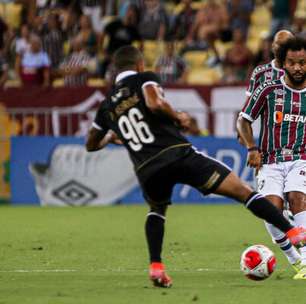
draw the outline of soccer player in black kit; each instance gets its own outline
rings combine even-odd
[[[178,183],[191,185],[205,195],[212,193],[220,194],[235,199],[243,204],[255,215],[274,225],[286,234],[293,244],[304,244],[306,240],[306,231],[300,227],[294,227],[285,219],[280,211],[266,199],[246,185],[226,166],[217,160],[199,153],[180,132],[180,129],[188,128],[190,120],[189,114],[174,111],[164,98],[163,91],[155,74],[151,72],[144,72],[144,63],[142,55],[137,49],[131,46],[124,46],[116,51],[114,55],[114,63],[118,73],[113,87],[98,109],[96,116],[87,138],[86,147],[88,151],[96,151],[101,149],[111,142],[121,142],[128,150],[145,199],[151,207],[146,220],[145,229],[149,252],[150,260],[149,276],[155,286],[162,287],[168,287],[172,286],[172,280],[166,273],[161,256],[167,206],[171,203],[172,188]]]

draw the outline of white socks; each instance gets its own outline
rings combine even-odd
[[[294,219],[297,226],[302,226],[300,227],[306,228],[306,211],[304,211],[299,213],[298,213],[294,215]],[[300,249],[302,264],[302,265],[306,265],[306,246],[302,247]]]
[[[300,261],[301,257],[299,253],[295,247],[291,244],[289,240],[284,233],[274,226],[272,224],[265,222],[265,225],[267,230],[271,236],[273,241],[278,245],[288,260],[290,264],[295,264],[299,259]],[[305,264],[306,262],[306,245],[305,248],[305,259]],[[306,212],[304,212],[305,214],[305,219],[306,217]],[[299,226],[298,222],[296,224]]]

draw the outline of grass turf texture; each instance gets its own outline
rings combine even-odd
[[[164,260],[175,285],[170,289],[160,289],[152,287],[147,276],[147,254],[144,235],[144,220],[147,210],[145,206],[116,206],[101,208],[72,208],[0,207],[0,304],[9,303],[37,304],[52,303],[58,304],[79,303],[119,304],[128,303],[164,303],[171,304],[191,303],[226,304],[255,303],[276,304],[299,303],[306,294],[306,281],[292,281],[293,272],[280,252],[271,242],[261,222],[240,205],[219,205],[211,206],[191,205],[169,207],[164,250]],[[276,253],[278,264],[275,273],[267,280],[260,282],[251,281],[245,278],[239,270],[240,254],[248,245],[259,243],[267,245]]]

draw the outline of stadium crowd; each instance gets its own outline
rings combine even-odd
[[[271,61],[271,42],[274,35],[281,28],[290,30],[296,34],[305,36],[306,8],[303,0],[256,0],[208,0],[202,1],[182,0],[178,1],[146,0],[84,0],[80,1],[58,0],[24,0],[20,1],[6,1],[0,5],[0,67],[1,73],[0,86],[31,86],[35,85],[46,86],[54,85],[77,86],[108,84],[112,81],[115,73],[112,62],[112,56],[115,50],[124,45],[136,45],[144,52],[147,68],[155,70],[161,77],[162,83],[193,83],[198,82],[227,83],[231,84],[245,82],[254,66]],[[260,7],[269,8],[269,24],[265,32],[251,31],[252,17]],[[194,80],[195,74],[198,79]]]

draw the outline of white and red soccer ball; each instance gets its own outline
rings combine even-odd
[[[276,259],[274,253],[267,247],[263,245],[254,245],[249,247],[242,253],[240,263],[240,267],[245,276],[253,280],[263,280],[269,277],[273,272],[276,266]]]

